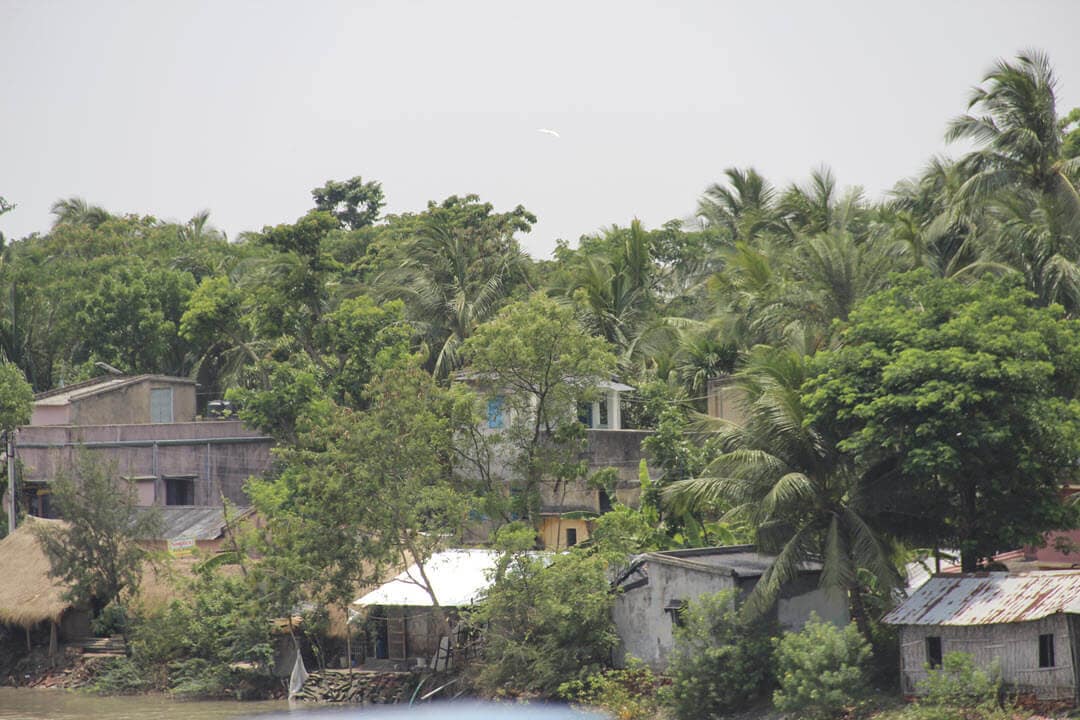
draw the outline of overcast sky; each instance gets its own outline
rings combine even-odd
[[[557,238],[571,239],[637,217],[650,226],[692,215],[701,192],[729,166],[753,166],[779,185],[804,178],[814,166],[829,164],[843,185],[861,185],[875,197],[923,166],[931,155],[946,150],[941,139],[947,120],[965,110],[967,95],[996,59],[1032,46],[1048,52],[1059,76],[1059,113],[1080,104],[1080,1],[976,0],[970,2],[839,0],[656,2],[514,2],[208,1],[148,2],[0,0],[0,194],[19,207],[0,219],[0,230],[11,239],[49,229],[51,203],[75,195],[114,212],[136,212],[182,222],[206,207],[214,224],[232,235],[295,219],[311,208],[311,188],[357,175],[383,182],[390,212],[414,211],[452,194],[476,193],[502,210],[522,203],[540,218],[524,246],[537,257],[549,254]],[[536,131],[553,127],[560,139]]]

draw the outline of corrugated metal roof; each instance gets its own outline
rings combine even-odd
[[[1020,573],[982,573],[954,576],[937,575],[931,578],[903,603],[884,618],[884,622],[896,625],[948,625],[959,626],[997,624],[1037,620],[1059,612],[1080,613],[1080,571],[1056,571]]]
[[[156,507],[162,519],[162,538],[168,539],[191,538],[197,540],[212,540],[221,536],[226,524],[223,508],[217,507],[182,506]],[[241,517],[249,512],[250,508],[236,508],[236,516]]]

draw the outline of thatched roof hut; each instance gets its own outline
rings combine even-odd
[[[42,524],[59,525],[64,521],[27,517],[18,528],[0,541],[0,596],[0,623],[19,626],[28,629],[44,621],[59,623],[63,614],[73,605],[62,597],[66,587],[59,580],[50,576],[50,563],[34,532],[34,527]]]

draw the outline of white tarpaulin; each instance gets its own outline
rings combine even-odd
[[[483,549],[455,549],[436,553],[424,565],[424,571],[440,606],[449,607],[464,607],[473,604],[492,583],[490,578],[495,570],[499,554],[495,551]],[[363,606],[385,605],[398,606],[432,606],[431,596],[421,584],[422,578],[419,568],[414,563],[405,571],[373,591],[354,601],[354,605]]]

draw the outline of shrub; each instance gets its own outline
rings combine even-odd
[[[704,595],[693,601],[682,611],[682,626],[675,629],[675,643],[668,669],[672,684],[666,695],[667,701],[677,717],[681,719],[716,718],[745,707],[765,694],[772,684],[772,625],[763,621],[747,621],[739,615],[735,591],[724,591],[716,594]]]
[[[797,713],[798,717],[815,718],[837,717],[857,708],[869,695],[865,668],[872,658],[871,648],[853,623],[842,629],[813,615],[801,631],[786,634],[776,642],[776,662],[779,686],[773,696],[774,705],[781,711]]]
[[[976,669],[972,655],[961,652],[952,652],[944,655],[941,668],[928,669],[928,676],[916,686],[921,696],[918,702],[905,710],[900,720],[1012,720],[1012,707],[1003,707],[998,703],[1001,687],[1000,672],[996,660],[988,670]]]
[[[600,555],[577,548],[546,561],[521,547],[531,546],[535,532],[527,527],[515,547],[509,549],[503,557],[503,571],[489,590],[470,621],[484,636],[483,656],[476,662],[474,681],[482,693],[489,695],[528,695],[555,696],[563,683],[585,678],[607,667],[617,640],[611,615],[613,601],[609,588],[606,563]]]
[[[138,694],[150,689],[150,684],[140,667],[128,657],[119,657],[103,663],[99,671],[87,687],[90,692],[105,695],[117,695]]]
[[[1001,686],[1000,669],[996,659],[988,670],[976,669],[972,654],[961,652],[950,652],[943,655],[941,667],[936,669],[927,668],[928,676],[917,684],[921,703],[954,707],[971,706],[997,702]]]
[[[605,710],[618,720],[653,720],[664,715],[658,695],[663,683],[645,664],[635,658],[631,658],[626,669],[604,671],[580,680],[564,683],[559,689],[559,694],[568,700]]]

